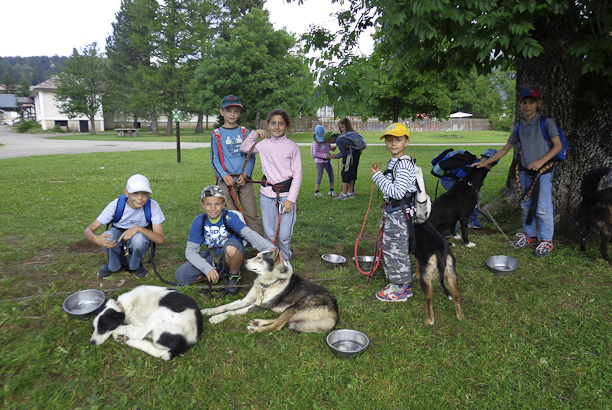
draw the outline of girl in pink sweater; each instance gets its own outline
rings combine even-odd
[[[290,118],[286,111],[281,109],[274,109],[267,116],[268,131],[258,130],[251,132],[240,146],[241,151],[259,154],[262,169],[266,183],[260,190],[260,205],[265,234],[269,240],[276,243],[282,253],[284,259],[287,263],[291,258],[290,242],[297,215],[296,203],[302,180],[302,165],[300,152],[297,144],[287,138],[286,133],[290,124]],[[260,141],[256,141],[258,137],[262,137]],[[277,232],[280,217],[280,225]]]

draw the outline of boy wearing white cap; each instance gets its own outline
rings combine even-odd
[[[162,225],[165,217],[157,201],[150,198],[152,192],[149,181],[144,175],[136,174],[128,179],[123,195],[109,203],[98,217],[83,231],[86,239],[102,247],[108,255],[108,263],[101,267],[97,275],[101,278],[108,278],[111,274],[119,271],[123,268],[133,273],[139,278],[147,277],[148,270],[142,263],[142,258],[152,241],[157,244],[161,244],[165,241]],[[112,222],[111,228],[100,235],[96,235],[96,231],[100,226],[107,225]]]

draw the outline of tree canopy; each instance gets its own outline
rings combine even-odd
[[[343,70],[360,59],[349,51],[367,27],[375,27],[377,49],[386,56],[389,64],[412,59],[422,72],[439,72],[441,77],[465,78],[474,68],[480,73],[488,73],[495,69],[514,68],[516,72],[515,98],[523,88],[536,87],[541,90],[544,112],[562,126],[570,144],[569,159],[557,167],[555,174],[555,203],[557,215],[569,221],[580,200],[575,184],[593,166],[612,165],[612,119],[609,114],[612,103],[612,3],[593,0],[545,0],[538,2],[527,0],[409,0],[405,1],[389,0],[344,0],[346,10],[338,14],[340,33],[329,33],[321,28],[314,28],[308,37],[309,46],[326,50],[324,57],[338,59],[337,64],[319,63],[327,68],[320,79],[320,84],[326,84],[328,79],[333,79],[333,70]],[[514,180],[509,172],[509,185]]]

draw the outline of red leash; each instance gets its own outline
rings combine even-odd
[[[359,235],[355,242],[354,252],[356,268],[361,274],[368,275],[367,283],[369,283],[373,275],[373,272],[377,269],[379,265],[381,260],[382,250],[382,246],[380,246],[382,241],[382,234],[384,226],[384,220],[379,232],[376,243],[374,258],[374,260],[369,271],[370,272],[362,271],[360,268],[358,262],[358,246],[365,227],[371,206],[371,203],[373,198],[374,186],[374,182],[372,182],[371,191],[368,207],[361,230]],[[373,167],[377,169],[377,164],[373,164]]]

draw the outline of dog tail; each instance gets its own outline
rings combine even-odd
[[[593,169],[586,174],[582,182],[581,195],[586,199],[590,199],[594,198],[597,193],[600,180],[612,170],[612,168],[606,167],[602,167]]]

